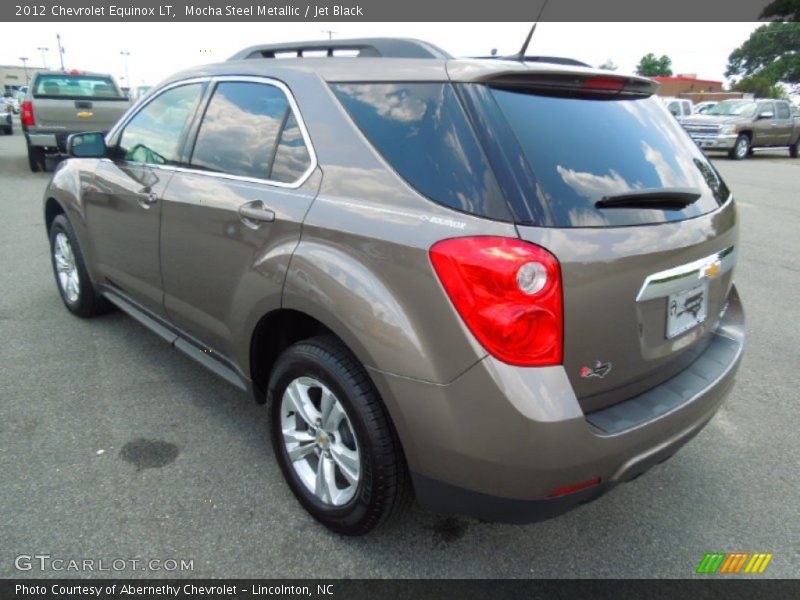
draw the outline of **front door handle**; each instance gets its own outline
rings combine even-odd
[[[275,222],[275,212],[265,207],[262,201],[258,200],[242,205],[238,211],[239,215],[243,223],[249,227],[256,229],[263,223]]]

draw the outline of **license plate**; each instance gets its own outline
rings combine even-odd
[[[707,315],[708,291],[708,283],[703,283],[690,289],[669,295],[668,300],[667,329],[666,334],[669,339],[676,337],[705,321]]]

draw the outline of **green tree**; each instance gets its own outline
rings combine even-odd
[[[766,6],[761,14],[760,18],[776,21],[800,21],[800,0],[774,0]]]
[[[663,76],[664,77],[673,75],[671,66],[672,62],[670,58],[666,55],[657,58],[653,53],[649,53],[641,58],[636,68],[637,74],[649,77]]]
[[[751,93],[760,98],[780,98],[785,99],[787,95],[783,87],[773,82],[767,77],[763,75],[756,75],[748,77],[744,77],[732,85],[732,90],[747,93]]]
[[[726,76],[734,79],[734,87],[747,80],[763,85],[774,86],[780,82],[789,84],[800,90],[800,23],[792,22],[775,22],[756,28],[747,41],[729,55]]]

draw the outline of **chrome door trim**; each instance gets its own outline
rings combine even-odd
[[[281,81],[268,77],[256,76],[218,75],[214,76],[194,77],[173,82],[159,89],[147,96],[146,101],[140,105],[135,106],[136,110],[129,111],[106,135],[106,142],[112,139],[122,130],[126,127],[129,121],[153,100],[165,92],[176,87],[197,83],[237,82],[256,83],[275,86],[283,92],[295,117],[308,151],[310,160],[310,164],[306,171],[295,181],[290,183],[280,182],[267,179],[213,172],[189,167],[165,165],[155,165],[143,163],[129,163],[167,171],[195,174],[211,177],[250,183],[263,184],[281,188],[296,189],[302,186],[316,169],[318,165],[317,156],[300,109],[290,89]],[[109,159],[101,159],[110,162],[114,162]]]
[[[673,293],[686,289],[689,284],[707,279],[716,278],[728,272],[736,265],[737,248],[733,245],[721,251],[701,259],[647,276],[636,298],[637,303],[657,298],[666,297]]]

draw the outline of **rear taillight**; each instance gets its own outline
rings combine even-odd
[[[561,364],[563,355],[563,308],[561,274],[558,260],[542,247],[513,238],[495,237],[467,237],[445,240],[437,243],[429,250],[432,264],[450,299],[467,326],[489,353],[506,363],[519,366],[544,366]]]
[[[22,123],[26,126],[35,126],[35,120],[33,110],[33,106],[32,101],[27,100],[22,103],[21,108],[21,119]]]

